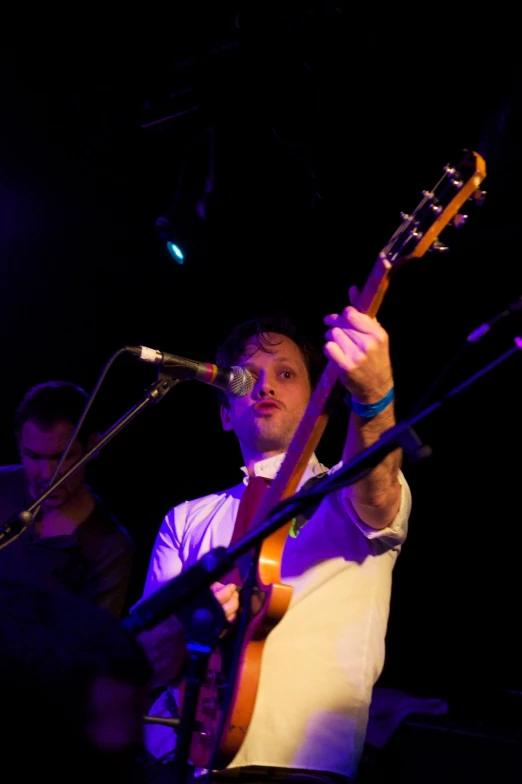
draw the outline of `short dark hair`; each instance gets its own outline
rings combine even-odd
[[[306,366],[312,389],[315,386],[326,363],[325,357],[318,345],[299,322],[286,315],[269,315],[257,316],[234,326],[228,335],[218,348],[216,354],[216,365],[223,367],[229,367],[238,363],[245,354],[247,343],[254,339],[256,350],[269,351],[271,346],[275,345],[273,341],[267,338],[267,333],[277,333],[288,337],[298,346]],[[221,403],[227,405],[229,398],[221,391],[219,395]]]
[[[32,387],[26,394],[20,403],[15,414],[15,434],[19,436],[23,426],[28,420],[46,428],[50,427],[60,420],[65,420],[75,427],[78,422],[84,410],[89,398],[87,392],[79,386],[71,382],[63,381],[48,381]],[[90,410],[78,436],[78,440],[85,446],[88,436],[98,431],[97,425]]]

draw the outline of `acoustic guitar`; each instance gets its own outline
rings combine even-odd
[[[209,655],[205,682],[201,685],[190,751],[191,760],[197,767],[219,769],[227,766],[241,748],[253,714],[262,663],[263,650],[267,636],[285,614],[292,596],[292,588],[281,581],[281,565],[283,550],[291,525],[290,521],[265,539],[259,550],[255,591],[263,599],[261,608],[252,614],[241,640],[240,654],[233,668],[235,679],[230,683],[231,646],[235,638],[229,632]],[[428,250],[443,251],[447,249],[438,238],[448,224],[460,227],[467,219],[460,211],[467,201],[482,203],[485,194],[480,187],[486,175],[485,161],[479,154],[464,149],[458,162],[446,165],[440,178],[432,190],[422,192],[422,199],[411,214],[402,216],[402,223],[379,254],[355,305],[362,312],[375,316],[389,285],[392,273],[407,260],[422,257]],[[295,434],[279,472],[272,482],[253,523],[262,521],[277,503],[297,492],[299,484],[310,459],[318,444],[333,410],[346,391],[338,380],[336,365],[328,362],[313,392],[305,414]]]

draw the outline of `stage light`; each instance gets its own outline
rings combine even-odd
[[[156,220],[156,229],[159,237],[170,258],[180,265],[188,263],[202,253],[208,238],[208,209],[212,200],[214,185],[215,148],[214,128],[208,125],[188,146],[183,157],[183,163],[178,179],[175,198]]]
[[[191,214],[184,210],[173,213],[171,218],[169,213],[159,216],[155,222],[157,233],[170,259],[180,265],[188,263],[195,258],[201,251],[207,231],[206,222],[196,213]]]
[[[167,250],[170,255],[174,260],[180,264],[184,263],[185,256],[182,250],[176,243],[167,240],[166,244]]]
[[[167,216],[159,216],[156,221],[156,227],[158,235],[168,253],[169,257],[179,264],[185,264],[187,249],[187,236],[183,241],[182,233],[176,230],[172,221]]]

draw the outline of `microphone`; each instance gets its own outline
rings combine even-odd
[[[226,394],[232,397],[241,397],[249,394],[255,383],[254,377],[244,368],[240,366],[233,366],[229,368],[220,368],[214,364],[195,361],[144,346],[125,346],[124,350],[136,357],[141,361],[158,365],[169,368],[175,368],[179,373],[180,378],[198,380],[220,389]]]
[[[491,330],[498,322],[512,314],[522,310],[522,296],[509,305],[506,309],[478,327],[467,336],[466,341],[469,343],[475,343]]]

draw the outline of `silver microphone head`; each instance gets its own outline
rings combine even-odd
[[[252,389],[255,383],[255,380],[248,370],[240,366],[231,366],[232,375],[226,390],[226,394],[235,397],[240,397],[248,395]]]

